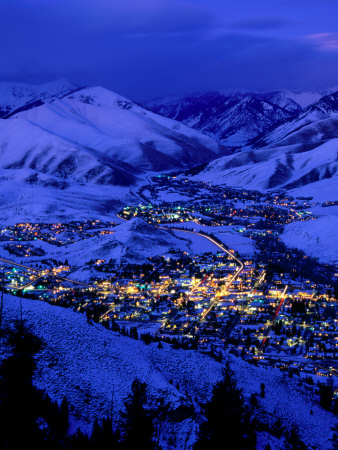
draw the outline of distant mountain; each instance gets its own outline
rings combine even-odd
[[[219,92],[211,92],[203,94],[198,94],[181,98],[170,98],[156,99],[146,104],[150,109],[157,113],[180,121],[207,134],[225,145],[238,148],[248,145],[255,138],[276,125],[297,116],[305,107],[321,98],[323,94],[316,92],[295,93],[286,90],[263,93],[247,92],[223,93]]]
[[[114,195],[118,186],[128,188],[134,185],[148,173],[187,169],[231,152],[209,137],[176,121],[155,114],[121,96],[101,87],[79,88],[62,81],[40,86],[2,84],[0,91],[0,104],[5,105],[6,113],[0,121],[0,205],[7,205],[3,213],[9,218],[9,207],[5,199],[16,199],[10,202],[13,215],[30,215],[25,206],[35,204],[30,213],[38,212],[41,218],[57,212],[59,218],[66,215],[76,207],[84,213],[84,203],[78,200],[84,198],[92,211],[104,213],[110,210],[120,199]],[[101,186],[114,187],[109,200],[109,192]]]
[[[225,184],[263,190],[279,188],[301,190],[302,194],[312,195],[322,199],[321,188],[325,179],[325,191],[327,196],[330,191],[330,198],[338,199],[338,92],[326,96],[306,107],[296,116],[269,130],[253,141],[253,147],[228,157],[221,158],[210,163],[198,177],[202,179]]]
[[[253,148],[261,148],[270,145],[297,145],[300,151],[302,151],[317,144],[322,143],[334,138],[338,137],[337,129],[338,111],[338,91],[323,97],[303,109],[295,116],[267,130],[251,142]]]
[[[0,118],[7,118],[20,111],[41,105],[46,102],[49,102],[57,98],[61,98],[79,89],[79,87],[65,80],[61,79],[53,82],[37,85],[35,85],[24,83],[0,82]]]
[[[11,119],[0,121],[0,145],[2,149],[0,163],[4,169],[30,169],[34,171],[32,181],[42,173],[61,179],[86,183],[128,185],[133,184],[137,175],[145,171],[163,171],[189,167],[211,160],[225,152],[220,145],[204,135],[181,124],[157,115],[108,90],[98,87],[79,90],[71,94],[11,116]]]

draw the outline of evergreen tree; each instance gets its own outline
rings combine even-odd
[[[136,378],[131,385],[131,393],[125,401],[125,411],[122,415],[123,444],[123,448],[127,449],[148,450],[154,449],[156,446],[153,439],[155,432],[152,418],[145,408],[147,397],[146,393],[147,385]]]
[[[302,441],[300,437],[298,429],[294,426],[289,433],[289,435],[287,438],[287,443],[285,447],[288,450],[306,450],[307,448],[305,444]]]
[[[237,388],[233,373],[227,363],[223,376],[223,380],[217,383],[214,388],[212,398],[205,408],[205,420],[200,427],[200,431],[198,439],[194,447],[195,450],[213,449],[216,450],[225,448],[229,442],[234,443],[236,449],[256,449],[256,436],[253,423],[249,409],[245,405],[241,390]]]
[[[265,384],[262,382],[260,386],[260,396],[263,398],[265,398]]]
[[[119,448],[119,432],[114,433],[112,419],[109,417],[105,419],[104,418],[100,424],[97,419],[95,421],[92,434],[90,441],[93,449],[102,449],[102,450],[106,449],[113,450]]]
[[[333,429],[332,427],[333,433],[333,435],[331,439],[330,439],[332,442],[332,449],[334,450],[338,450],[338,423]]]
[[[35,363],[34,354],[40,350],[42,343],[35,335],[30,332],[24,321],[20,320],[15,325],[14,329],[9,331],[8,342],[12,349],[11,355],[2,362],[0,369],[0,449],[8,449],[25,448],[29,445],[37,450],[43,449],[54,450],[69,448],[68,423],[68,405],[65,398],[60,406],[55,402],[51,401],[50,397],[34,387],[32,382],[35,369]]]
[[[320,404],[323,408],[327,410],[331,410],[332,406],[333,393],[333,389],[331,385],[321,383],[319,387]]]
[[[29,443],[41,448],[43,440],[43,434],[39,426],[40,418],[38,407],[41,397],[36,388],[32,385],[32,380],[35,369],[35,361],[33,355],[41,348],[41,342],[32,334],[26,328],[24,322],[20,321],[16,325],[15,329],[10,334],[8,342],[12,348],[12,352],[11,356],[2,362],[0,369],[0,449],[12,448],[25,446]]]

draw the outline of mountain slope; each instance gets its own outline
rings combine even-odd
[[[239,147],[246,145],[249,141],[273,125],[289,118],[300,112],[301,106],[291,97],[298,97],[289,92],[279,91],[268,93],[250,93],[250,92],[226,94],[215,92],[178,99],[159,99],[149,103],[148,107],[155,112],[182,122],[201,131],[228,146]]]
[[[0,164],[5,168],[18,169],[24,167],[63,178],[75,180],[79,182],[92,182],[100,184],[133,184],[133,176],[141,171],[161,171],[187,167],[211,160],[222,153],[222,147],[209,138],[181,124],[154,114],[111,92],[102,88],[86,88],[63,98],[20,113],[13,116],[8,120],[0,122],[0,145],[2,149]],[[117,180],[120,172],[122,180]]]
[[[38,85],[34,85],[23,83],[0,82],[0,118],[7,118],[16,112],[38,106],[46,102],[50,102],[57,98],[61,98],[80,88],[62,79],[49,83]]]
[[[253,142],[253,148],[211,162],[199,176],[200,179],[231,185],[263,190],[281,188],[292,190],[297,194],[298,189],[305,193],[304,187],[309,185],[308,194],[322,199],[321,191],[322,181],[326,180],[326,191],[330,179],[331,195],[338,196],[338,92],[335,92],[304,108],[298,115],[267,131]]]
[[[187,248],[188,240],[179,239],[169,231],[156,228],[137,217],[114,228],[114,233],[109,235],[99,235],[89,239],[57,249],[55,253],[48,255],[51,257],[66,259],[75,265],[82,265],[90,260],[103,259],[108,261],[112,259],[119,263],[122,261],[135,262],[139,263],[145,261],[149,256],[162,255],[172,249],[182,248]]]
[[[199,174],[196,178],[206,181],[233,186],[239,186],[251,189],[265,190],[282,188],[287,189],[295,189],[325,179],[331,179],[333,187],[338,185],[338,163],[337,159],[338,145],[338,139],[333,139],[323,144],[319,144],[312,149],[300,153],[297,146],[290,146],[260,149],[255,151],[244,151],[233,156],[218,159],[209,164],[204,171]],[[312,190],[316,190],[315,185]]]
[[[122,336],[96,324],[92,325],[88,324],[85,315],[63,308],[38,301],[18,298],[6,295],[4,305],[4,319],[7,324],[13,322],[21,314],[33,330],[46,344],[37,356],[37,371],[34,382],[38,388],[43,389],[54,399],[60,401],[65,395],[70,405],[74,429],[78,424],[86,431],[90,431],[95,417],[104,417],[109,413],[113,398],[115,419],[119,415],[130,389],[131,383],[136,377],[149,385],[148,393],[151,405],[157,406],[160,398],[170,405],[169,411],[184,406],[203,404],[210,396],[213,385],[221,378],[222,364],[207,356],[193,350],[174,349],[166,343],[159,349],[157,343],[146,345],[141,341]],[[235,373],[238,385],[247,399],[253,394],[259,393],[261,383],[265,384],[265,398],[257,397],[259,406],[261,420],[266,420],[272,424],[278,418],[289,427],[296,425],[306,446],[310,448],[326,449],[330,447],[331,428],[335,424],[333,414],[324,410],[307,394],[301,391],[296,381],[273,369],[257,367],[230,355],[231,366]],[[170,448],[169,440],[171,433],[176,434],[177,440],[175,448],[184,450],[191,449],[196,438],[197,425],[195,414],[184,420],[168,421],[162,433],[162,448]]]
[[[338,91],[323,97],[318,101],[313,103],[304,109],[296,116],[283,122],[282,124],[266,131],[256,138],[252,143],[254,148],[260,148],[268,145],[281,146],[298,144],[301,149],[306,149],[315,144],[321,143],[337,137],[338,111]]]
[[[109,198],[103,186],[129,187],[135,185],[146,173],[182,169],[205,163],[230,152],[207,136],[180,123],[153,113],[110,91],[99,87],[72,90],[71,94],[63,95],[68,88],[56,83],[53,90],[51,86],[41,89],[41,97],[38,105],[21,108],[19,112],[13,111],[0,121],[0,191],[17,199],[9,207],[18,215],[21,208],[29,209],[34,197],[41,198],[37,208],[31,208],[33,218],[38,209],[43,218],[56,211],[59,217],[67,216],[67,204],[71,203],[71,215],[77,208],[83,218],[84,204],[78,198],[87,199],[91,195],[94,201],[90,203],[90,208],[97,213],[111,210],[111,204],[119,199],[115,197],[116,188]],[[22,95],[2,92],[3,98],[15,109],[22,99],[36,98],[36,86],[30,93],[26,85]],[[95,193],[92,186],[97,186]],[[16,186],[13,193],[13,182]],[[70,195],[74,201],[68,200]]]
[[[150,101],[147,105],[151,110],[167,117],[173,118],[199,130],[226,145],[238,148],[248,145],[253,140],[270,129],[297,116],[302,110],[320,99],[327,93],[311,92],[294,93],[288,90],[260,93],[256,92],[231,92],[227,93],[215,92],[193,95],[181,98],[161,98]]]

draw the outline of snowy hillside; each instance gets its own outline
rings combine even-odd
[[[209,138],[181,124],[159,116],[146,110],[124,98],[106,89],[98,87],[83,89],[61,99],[20,113],[1,124],[3,137],[0,146],[8,148],[12,143],[15,133],[20,129],[20,143],[16,142],[16,159],[20,161],[24,158],[22,165],[44,172],[48,170],[66,178],[70,175],[77,180],[86,182],[91,181],[101,184],[120,184],[114,180],[109,180],[109,170],[119,164],[118,170],[124,171],[122,164],[128,164],[124,168],[132,173],[137,169],[158,171],[186,167],[203,162],[209,161],[222,153],[220,146]],[[11,152],[9,148],[2,157],[3,161]],[[58,151],[61,146],[62,152]]]
[[[8,117],[17,111],[31,108],[42,104],[45,102],[50,102],[57,98],[61,98],[66,95],[80,88],[65,80],[61,79],[48,83],[39,85],[35,85],[24,83],[0,82],[0,117]]]
[[[291,248],[297,248],[303,250],[305,253],[317,258],[324,263],[338,264],[338,254],[336,244],[338,241],[338,211],[334,214],[328,214],[327,208],[322,208],[321,215],[317,219],[312,221],[289,224],[281,237],[285,244]]]
[[[310,147],[315,143],[324,142],[330,139],[337,137],[338,109],[338,91],[327,96],[322,97],[320,100],[310,105],[304,109],[296,116],[288,120],[263,134],[253,141],[253,145],[256,149],[268,145],[272,145],[276,146],[285,145],[299,145],[299,151],[303,151]]]
[[[338,180],[337,175],[338,163],[337,159],[338,143],[338,91],[324,97],[308,106],[295,116],[262,134],[252,142],[255,149],[251,148],[230,156],[227,156],[211,162],[199,178],[213,182],[262,190],[279,188],[292,189],[295,196],[305,186],[310,185],[308,190],[310,196],[323,198],[321,191],[322,181],[327,179],[326,185],[331,187],[331,196],[335,191],[338,196]]]
[[[99,87],[80,89],[62,81],[40,86],[1,84],[0,103],[8,105],[11,114],[0,120],[0,205],[3,209],[3,221],[17,216],[18,221],[30,214],[29,220],[51,216],[62,218],[74,213],[76,217],[84,217],[90,211],[89,217],[104,215],[111,210],[128,195],[126,189],[138,183],[142,177],[151,172],[182,169],[213,160],[223,154],[230,154],[222,146],[208,137],[180,123],[153,113],[110,91]],[[115,186],[110,195],[105,186]],[[38,98],[26,108],[20,106]]]
[[[73,265],[81,265],[91,260],[104,259],[108,261],[112,259],[119,263],[122,261],[134,262],[138,263],[143,262],[150,256],[162,255],[172,249],[176,249],[180,248],[187,249],[188,239],[178,239],[171,232],[161,229],[156,228],[139,218],[135,218],[116,227],[113,234],[107,235],[101,235],[60,248],[48,256],[52,257],[66,259]]]
[[[157,99],[148,103],[148,107],[155,112],[182,122],[201,131],[228,146],[239,147],[247,145],[250,141],[266,131],[282,122],[294,117],[310,104],[320,99],[323,94],[316,92],[295,93],[286,90],[262,93],[248,92],[236,92],[230,93],[212,92],[205,94],[198,94],[181,98],[171,98]]]
[[[172,409],[182,406],[189,406],[194,397],[200,402],[205,402],[210,395],[214,383],[220,378],[222,366],[211,358],[194,351],[172,349],[170,345],[164,344],[160,350],[156,343],[147,346],[142,342],[116,334],[98,325],[89,325],[84,315],[59,307],[36,301],[6,296],[4,313],[6,322],[10,322],[17,318],[21,308],[24,317],[46,344],[38,356],[38,368],[35,382],[38,387],[46,390],[55,399],[59,401],[66,396],[71,406],[72,416],[76,425],[81,424],[82,428],[89,430],[95,417],[101,417],[109,411],[113,399],[115,415],[123,408],[123,403],[130,390],[131,383],[137,377],[148,384],[151,403],[155,404],[161,397],[170,404]],[[247,398],[260,391],[260,384],[264,381],[266,394],[264,399],[259,398],[263,418],[272,424],[279,417],[285,423],[298,426],[302,438],[307,446],[325,450],[330,447],[331,428],[334,424],[333,414],[325,411],[312,401],[309,395],[301,391],[295,380],[273,370],[253,366],[237,358],[231,357],[232,366],[239,385]],[[193,416],[185,420],[169,424],[170,428],[176,425],[177,449],[191,449],[197,426]]]
[[[209,164],[206,169],[197,176],[198,179],[218,184],[224,184],[232,186],[240,186],[250,189],[264,190],[280,188],[289,189],[294,189],[294,193],[298,193],[296,188],[312,184],[314,198],[321,193],[316,186],[316,182],[325,179],[330,179],[332,193],[336,192],[338,198],[338,175],[337,171],[338,167],[337,155],[338,147],[338,139],[333,139],[323,143],[319,143],[306,151],[300,152],[298,145],[291,145],[280,147],[269,147],[254,151],[244,151],[231,156],[218,159]]]
[[[88,88],[79,91],[63,98],[20,113],[0,122],[0,146],[1,150],[0,163],[2,168],[18,170],[22,169],[33,170],[32,183],[39,181],[40,174],[48,174],[62,179],[86,183],[121,185],[129,185],[135,183],[135,176],[142,170],[162,171],[182,167],[187,167],[211,160],[222,153],[220,146],[209,138],[177,122],[158,116],[103,88]]]

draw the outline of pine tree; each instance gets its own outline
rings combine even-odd
[[[332,443],[332,449],[334,450],[338,450],[338,423],[333,429],[332,427],[333,433],[333,435],[331,439],[330,439]]]
[[[245,405],[241,390],[237,388],[233,373],[228,364],[223,372],[223,380],[217,383],[214,388],[212,398],[205,408],[205,420],[200,427],[200,431],[198,439],[194,447],[195,450],[204,450],[212,448],[213,450],[224,449],[230,441],[235,444],[236,449],[252,449],[256,448],[256,436],[253,423],[249,410]]]
[[[307,448],[305,444],[302,441],[300,437],[298,429],[294,426],[289,433],[289,435],[287,439],[287,443],[284,447],[288,450],[306,450]]]
[[[20,320],[15,324],[15,328],[9,332],[8,343],[12,348],[12,354],[0,365],[0,449],[8,449],[25,448],[29,445],[37,450],[43,449],[54,450],[71,448],[68,433],[68,405],[65,398],[60,407],[57,402],[51,400],[49,396],[33,386],[33,377],[35,370],[35,362],[34,355],[39,351],[43,344],[37,337],[28,330],[24,321]]]
[[[66,434],[68,432],[69,424],[69,406],[66,397],[63,397],[60,408],[60,414],[59,412],[60,418],[60,430]]]
[[[36,388],[33,387],[32,380],[35,369],[35,361],[33,355],[41,348],[41,342],[25,328],[24,322],[21,321],[16,324],[15,330],[10,334],[8,341],[12,348],[12,353],[10,357],[3,361],[0,370],[0,424],[1,428],[0,437],[0,448],[20,448],[28,443],[32,443],[36,446],[42,446],[43,436],[39,426],[39,415],[38,406],[40,402],[40,396]]]
[[[148,450],[156,448],[156,446],[153,439],[155,432],[152,418],[145,408],[147,397],[146,393],[147,385],[136,378],[131,385],[131,393],[125,401],[125,411],[122,415],[123,444],[123,448],[127,449]]]
[[[93,429],[92,435],[90,441],[93,449],[106,449],[113,450],[119,448],[119,432],[114,432],[113,427],[112,421],[110,417],[103,419],[101,423],[96,419],[94,424]]]
[[[332,406],[333,394],[333,389],[331,385],[327,384],[320,383],[319,388],[320,404],[323,408],[327,410],[331,410]]]

